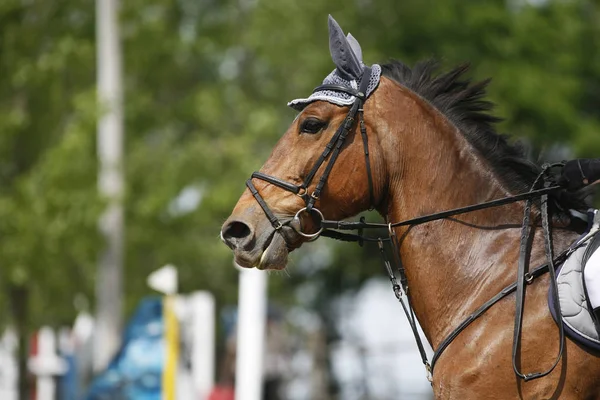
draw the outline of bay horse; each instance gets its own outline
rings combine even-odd
[[[524,158],[521,150],[495,131],[496,118],[490,114],[492,104],[485,99],[486,82],[472,83],[463,77],[468,66],[461,66],[443,74],[437,74],[437,63],[421,62],[411,69],[397,60],[381,66],[381,77],[377,87],[360,108],[361,122],[348,123],[348,135],[330,168],[326,161],[335,155],[329,151],[319,165],[319,158],[345,122],[351,107],[320,100],[312,101],[304,107],[275,147],[258,175],[254,175],[221,231],[222,240],[233,250],[236,262],[243,267],[265,269],[284,269],[290,252],[318,236],[319,222],[315,212],[302,212],[310,201],[315,210],[328,220],[343,220],[373,207],[387,222],[394,222],[527,192],[542,169]],[[517,278],[523,201],[412,226],[395,226],[392,233],[400,239],[398,248],[409,285],[414,312],[430,345],[435,349],[466,317]],[[529,381],[518,379],[513,372],[511,353],[516,296],[512,294],[497,302],[453,340],[438,360],[431,382],[436,399],[600,399],[600,360],[570,340],[566,340],[563,356],[555,369],[545,377]],[[544,274],[529,285],[525,302],[519,363],[522,370],[538,370],[552,365],[559,348],[559,335],[547,304],[549,274]],[[581,233],[569,219],[568,213],[560,213],[552,220],[554,249],[557,253],[568,247]],[[534,203],[530,260],[532,267],[544,263],[544,239],[539,224],[539,207]],[[557,209],[566,210],[571,206],[565,196],[550,196]],[[307,193],[314,192],[324,175],[325,183],[313,200],[308,200]],[[301,186],[310,173],[316,178],[306,187]],[[370,166],[365,169],[365,152]]]

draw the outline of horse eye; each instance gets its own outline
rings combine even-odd
[[[326,124],[326,122],[320,120],[315,118],[306,118],[302,123],[300,128],[300,132],[302,133],[315,134],[319,132]]]

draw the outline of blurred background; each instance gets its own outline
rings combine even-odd
[[[500,130],[529,144],[534,158],[543,153],[559,158],[600,155],[600,1],[594,0],[345,0],[314,1],[273,0],[123,0],[118,15],[122,76],[123,150],[119,169],[124,187],[115,193],[97,184],[105,163],[99,161],[98,121],[108,112],[98,99],[97,4],[92,0],[1,0],[0,5],[0,311],[0,398],[10,399],[40,398],[40,377],[54,382],[51,398],[155,398],[127,393],[128,386],[160,384],[161,363],[153,379],[119,383],[121,389],[103,397],[92,393],[107,366],[93,364],[93,332],[98,333],[98,296],[111,290],[110,279],[98,278],[98,270],[123,271],[121,315],[111,314],[119,327],[120,339],[129,337],[128,330],[145,316],[167,326],[161,297],[147,285],[148,274],[169,263],[177,268],[180,297],[207,293],[214,302],[215,356],[213,399],[227,398],[233,379],[239,271],[233,266],[231,251],[219,241],[219,229],[244,189],[245,178],[260,167],[295,115],[285,102],[309,94],[333,68],[328,49],[327,14],[331,14],[361,42],[366,64],[397,58],[409,64],[434,56],[447,68],[470,61],[474,79],[493,78],[488,95],[497,105],[496,114],[504,118]],[[322,239],[295,252],[286,271],[268,274],[268,318],[264,396],[271,399],[428,399],[432,396],[413,341],[374,247],[343,244]],[[106,259],[106,239],[99,229],[100,216],[117,203],[124,215],[114,257]],[[63,361],[37,368],[30,361],[40,352],[41,337],[54,337],[56,357]],[[180,328],[180,372],[194,363],[187,359],[185,328]],[[179,388],[177,398],[207,398],[197,394],[188,396]],[[105,365],[114,354],[107,349]]]

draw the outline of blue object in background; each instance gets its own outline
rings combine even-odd
[[[104,372],[95,377],[86,396],[86,400],[161,400],[161,384],[164,361],[164,328],[162,299],[157,297],[143,299],[132,317],[126,329],[121,348]]]
[[[68,354],[59,354],[67,363],[68,367],[67,372],[63,375],[58,377],[58,394],[57,398],[63,400],[77,400],[78,396],[78,381],[76,359],[73,353]]]

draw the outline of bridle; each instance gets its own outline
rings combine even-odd
[[[352,129],[358,116],[364,151],[368,181],[370,208],[375,206],[373,183],[369,157],[368,139],[364,121],[363,106],[367,97],[367,90],[371,74],[371,68],[365,67],[358,90],[340,85],[320,85],[312,93],[324,90],[342,92],[355,97],[346,116],[307,175],[302,184],[298,185],[260,172],[254,172],[246,185],[276,231],[281,233],[287,245],[286,237],[280,232],[284,226],[289,225],[300,235],[311,240],[324,236],[343,241],[358,242],[361,246],[365,241],[377,242],[394,294],[401,304],[412,331],[430,382],[435,364],[443,352],[458,335],[498,301],[516,291],[516,306],[512,357],[515,376],[526,381],[543,377],[553,371],[562,357],[565,339],[555,276],[555,265],[562,263],[575,248],[571,247],[554,258],[553,251],[550,220],[548,208],[549,194],[562,188],[552,184],[549,174],[550,168],[564,164],[543,165],[542,171],[529,191],[521,194],[392,223],[368,223],[362,218],[357,222],[325,220],[323,215],[314,205],[319,198],[348,135]],[[483,209],[501,206],[519,201],[526,201],[521,235],[517,281],[506,287],[472,313],[443,340],[435,351],[430,364],[417,328],[417,322],[412,308],[408,282],[399,252],[400,244],[393,228],[401,226],[413,226]],[[560,344],[558,354],[552,366],[546,371],[525,374],[519,371],[517,362],[520,345],[525,293],[525,287],[547,271],[550,275],[551,288],[554,301],[552,305],[556,313]],[[254,185],[252,179],[262,180],[295,194],[304,200],[306,206],[297,211],[293,218],[282,222],[269,207]],[[528,256],[531,250],[530,236],[532,232],[530,221],[531,209],[534,199],[540,199],[547,263],[529,271]],[[304,212],[316,214],[320,221],[320,227],[316,233],[302,232],[300,223],[290,225],[292,221],[300,222],[300,215]],[[388,238],[362,236],[363,229],[388,229]],[[328,157],[327,165],[313,192],[309,194],[308,190],[316,174]],[[389,243],[394,263],[400,278],[399,285],[393,268],[384,248],[384,243]],[[347,234],[340,231],[357,230],[359,234]],[[407,302],[402,301],[402,293],[406,294]],[[539,188],[539,183],[543,183],[543,187]]]
[[[259,172],[254,172],[251,177],[246,181],[246,185],[264,212],[273,227],[277,231],[292,221],[300,222],[300,214],[304,212],[317,214],[320,220],[324,220],[323,214],[315,207],[315,203],[319,198],[348,135],[354,126],[357,114],[360,122],[360,129],[363,142],[369,189],[370,203],[373,207],[374,198],[373,183],[369,158],[368,139],[364,122],[363,104],[366,100],[368,87],[372,71],[370,67],[365,67],[358,90],[340,85],[321,85],[314,89],[313,93],[326,90],[346,93],[355,97],[348,113],[305,178],[303,183],[299,185],[284,181],[276,177]],[[295,194],[303,199],[306,207],[299,209],[292,220],[283,222],[275,215],[252,182],[253,178],[265,181]],[[317,172],[328,157],[328,162],[313,192],[308,195],[308,190]],[[294,229],[300,235],[314,240],[323,233],[323,226],[316,233],[306,233],[292,225]]]

